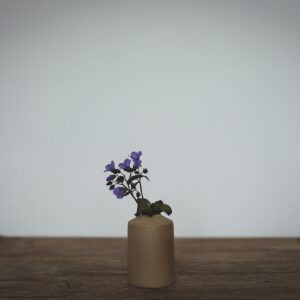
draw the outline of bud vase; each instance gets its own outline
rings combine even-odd
[[[174,236],[173,221],[159,214],[152,216],[142,215],[133,219],[128,222],[128,276],[129,284],[136,287],[149,288],[157,288],[170,285],[175,282],[174,259]]]

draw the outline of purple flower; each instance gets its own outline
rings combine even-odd
[[[111,181],[117,176],[115,175],[111,175],[107,177],[106,180],[107,181]]]
[[[140,152],[132,152],[131,154],[131,158],[134,160],[139,160],[141,155],[142,155],[142,151],[138,151]]]
[[[140,157],[142,155],[142,151],[138,151],[140,152],[132,152],[131,155],[132,160],[133,158],[134,166],[139,167],[141,166],[141,162]]]
[[[120,163],[119,166],[119,168],[124,169],[130,169],[130,164],[131,160],[130,159],[126,159],[125,158],[124,163]]]
[[[141,167],[141,162],[143,161],[139,160],[135,160],[134,162],[134,166],[139,167]]]
[[[105,166],[105,171],[113,171],[115,169],[115,165],[114,161],[111,161],[111,163]]]
[[[117,197],[119,199],[123,198],[126,191],[124,188],[120,187],[116,187],[113,191],[113,192]]]

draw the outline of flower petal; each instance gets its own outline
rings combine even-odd
[[[133,159],[137,159],[138,158],[138,154],[136,152],[132,152],[131,155],[131,156]]]

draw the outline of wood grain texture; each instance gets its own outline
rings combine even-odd
[[[12,238],[0,237],[0,299],[103,299],[182,299],[186,300],[201,299],[300,299],[300,239],[175,239],[176,269],[176,285],[159,289],[140,289],[129,286],[127,282],[126,259],[126,239],[104,238]]]

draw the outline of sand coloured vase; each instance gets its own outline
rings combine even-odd
[[[158,288],[167,286],[172,284],[175,282],[174,259],[174,232],[173,221],[159,214],[151,216],[141,215],[133,219],[128,222],[128,276],[129,284],[136,287],[149,288]]]

